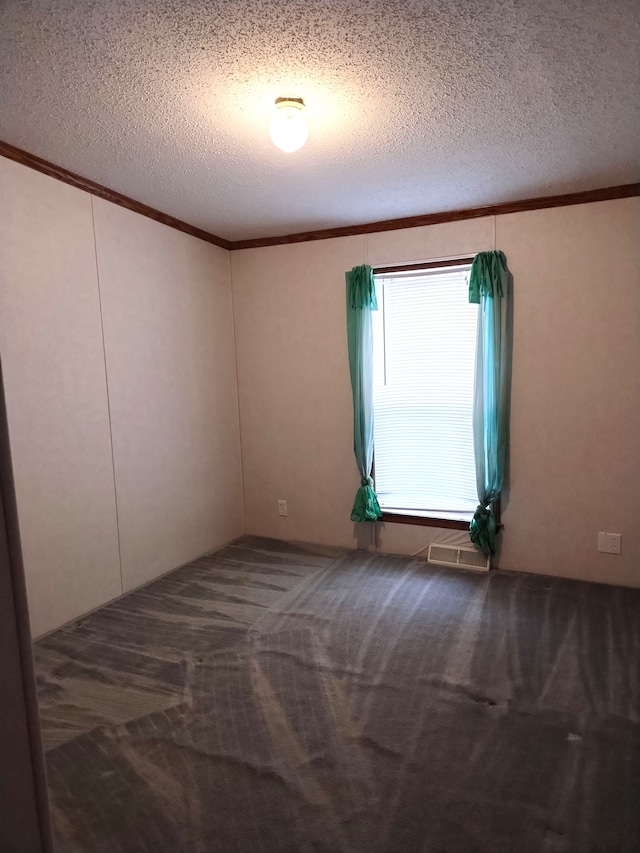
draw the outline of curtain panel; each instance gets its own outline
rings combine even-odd
[[[510,351],[507,330],[509,275],[504,253],[500,251],[481,252],[474,258],[470,275],[469,301],[479,304],[474,390],[473,426],[478,505],[470,525],[470,538],[487,556],[495,554],[496,524],[494,505],[500,496],[503,487],[507,457],[509,416]]]
[[[374,422],[373,401],[373,336],[371,312],[377,309],[374,278],[372,268],[367,265],[360,265],[346,273],[347,329],[349,362],[353,400],[354,422],[354,452],[361,479],[361,484],[356,494],[351,514],[351,521],[374,521],[381,517],[381,512],[371,476],[373,461]]]

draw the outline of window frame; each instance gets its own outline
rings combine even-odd
[[[415,515],[382,511],[379,521],[383,522],[461,530],[468,530],[470,522],[466,520],[452,519],[426,515]],[[422,262],[406,264],[397,264],[373,267],[373,275],[387,275],[396,272],[406,272],[433,269],[444,269],[448,267],[469,266],[473,263],[473,255],[445,260]],[[498,500],[494,505],[494,515],[500,529],[500,504]],[[373,465],[372,475],[375,483],[375,446],[374,444]]]

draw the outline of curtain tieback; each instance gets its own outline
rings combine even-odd
[[[361,479],[361,486],[366,486],[373,487],[374,483],[373,479],[369,476],[362,476]]]
[[[474,513],[474,519],[485,521],[492,515],[492,504],[485,505],[479,504],[478,505]]]
[[[485,555],[495,554],[495,540],[497,527],[491,504],[486,506],[479,504],[476,509],[470,525],[470,537],[472,542],[480,548]]]

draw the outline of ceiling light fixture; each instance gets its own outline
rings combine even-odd
[[[304,104],[303,98],[289,97],[278,97],[275,101],[276,110],[270,124],[270,135],[274,144],[284,152],[290,153],[299,149],[303,146],[307,138],[308,132],[307,124],[303,114]]]

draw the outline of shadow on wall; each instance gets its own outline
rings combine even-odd
[[[357,523],[353,522],[353,535],[357,543],[356,547],[360,550],[372,551],[376,549],[376,522],[361,522]]]

